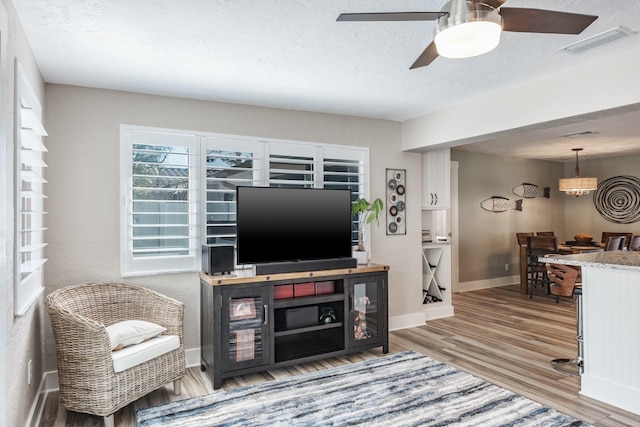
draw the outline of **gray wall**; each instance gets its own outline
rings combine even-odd
[[[387,237],[384,226],[372,230],[372,262],[390,265],[390,317],[421,311],[420,206],[420,153],[403,153],[400,149],[400,122],[264,108],[60,85],[46,84],[46,106],[48,117],[48,209],[47,292],[71,284],[92,281],[122,281],[144,285],[184,302],[186,306],[185,348],[191,349],[199,348],[199,281],[196,273],[124,278],[120,276],[119,256],[120,150],[120,123],[283,139],[370,147],[371,197],[385,198],[385,168],[407,169],[407,235]],[[52,333],[47,323],[46,332],[46,370],[56,370],[56,363]]]
[[[579,233],[585,233],[593,236],[595,240],[600,240],[602,232],[632,232],[640,235],[640,222],[628,224],[619,224],[611,222],[602,217],[595,207],[592,194],[578,198],[565,196],[565,237],[568,239]],[[640,155],[629,155],[623,156],[590,160],[580,158],[580,176],[596,176],[599,183],[606,179],[617,176],[628,175],[640,178]],[[574,175],[575,163],[570,162],[565,165],[564,173],[567,178]]]
[[[1,174],[0,183],[2,198],[0,202],[0,237],[1,241],[0,260],[0,275],[3,285],[0,291],[0,320],[2,347],[0,351],[0,382],[2,403],[0,407],[0,425],[7,426],[23,425],[33,402],[36,398],[43,372],[43,351],[44,313],[41,297],[23,317],[14,317],[14,265],[13,261],[14,245],[14,148],[14,101],[15,82],[14,63],[18,60],[39,100],[43,103],[44,83],[12,2],[8,0],[3,0],[0,10],[0,51],[2,59],[0,66],[0,164]],[[33,382],[27,385],[27,360],[33,360]]]
[[[640,222],[625,225],[609,222],[600,215],[594,206],[592,194],[576,198],[557,191],[559,178],[574,176],[575,163],[571,161],[564,163],[489,155],[456,149],[452,149],[451,159],[459,162],[459,185],[458,192],[459,214],[459,269],[461,290],[466,282],[483,281],[501,283],[500,279],[508,279],[518,275],[519,257],[515,232],[554,231],[560,242],[572,239],[575,234],[586,233],[599,240],[603,231],[622,231],[640,234]],[[624,175],[640,176],[640,155],[591,160],[581,159],[580,164],[580,176],[596,176],[600,182],[613,176]],[[524,182],[532,183],[542,187],[551,187],[550,198],[523,199],[523,210],[493,213],[480,209],[480,203],[487,198],[496,195],[515,200],[519,198],[511,192],[513,187]],[[510,264],[510,272],[503,269],[506,263]]]
[[[563,163],[495,156],[452,149],[451,159],[459,162],[459,179],[458,192],[459,214],[459,279],[460,283],[493,279],[517,275],[519,262],[515,233],[529,231],[547,231],[552,230],[559,235],[564,235],[564,206],[565,196],[557,191],[557,180],[564,175]],[[498,213],[489,212],[479,207],[482,201],[493,196],[501,196],[513,200],[522,199],[522,211],[511,210]],[[541,187],[551,187],[550,198],[534,198],[524,199],[513,194],[512,188],[525,182],[532,183]],[[505,271],[505,263],[510,265],[509,271]]]

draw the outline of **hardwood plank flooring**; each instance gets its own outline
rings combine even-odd
[[[532,299],[520,294],[518,285],[462,293],[453,295],[454,317],[430,321],[425,326],[390,332],[390,353],[412,350],[449,364],[459,369],[520,394],[598,427],[640,426],[640,417],[586,397],[579,395],[579,379],[562,375],[551,368],[548,361],[560,357],[573,358],[578,348],[575,340],[576,320],[575,308],[570,300],[563,299],[558,303],[552,298],[537,295]],[[117,412],[115,417],[116,427],[136,427],[135,410],[142,408],[213,392],[210,381],[197,367],[188,368],[180,396],[173,396],[171,384],[155,391]],[[382,351],[377,349],[348,356],[323,360],[225,380],[222,389],[231,389],[245,385],[289,376],[380,356]],[[66,411],[58,402],[58,393],[50,393],[47,397],[40,426],[102,426],[101,418]]]

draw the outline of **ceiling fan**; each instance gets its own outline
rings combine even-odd
[[[488,52],[498,45],[501,31],[539,33],[570,34],[579,34],[598,18],[597,16],[549,10],[529,8],[517,8],[501,7],[508,0],[451,0],[446,3],[440,12],[392,12],[370,13],[344,13],[338,16],[337,21],[438,21],[434,31],[434,39],[411,66],[410,69],[427,66],[439,56],[454,58],[463,58],[475,56]]]

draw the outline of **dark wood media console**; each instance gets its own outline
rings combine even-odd
[[[354,268],[260,275],[256,276],[242,270],[230,275],[216,276],[200,273],[201,291],[201,370],[209,372],[214,389],[220,388],[224,378],[256,372],[278,367],[352,353],[381,346],[384,354],[388,352],[388,266],[367,265]]]

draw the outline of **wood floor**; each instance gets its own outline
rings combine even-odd
[[[548,361],[558,357],[572,358],[576,353],[575,330],[576,324],[575,309],[569,299],[558,302],[548,297],[536,296],[532,299],[520,294],[517,285],[453,294],[455,317],[431,321],[421,327],[392,332],[390,336],[390,352],[394,353],[410,349],[446,363],[596,426],[640,426],[640,417],[579,395],[579,379],[562,375],[551,368]],[[214,392],[209,381],[196,366],[189,369],[183,383],[181,396],[173,396],[171,384],[156,391],[117,412],[114,420],[117,427],[135,427],[135,409]],[[222,388],[227,389],[380,356],[380,349],[341,358],[336,358],[225,380]],[[66,411],[58,402],[58,393],[52,393],[47,396],[40,426],[102,426],[101,418]]]

